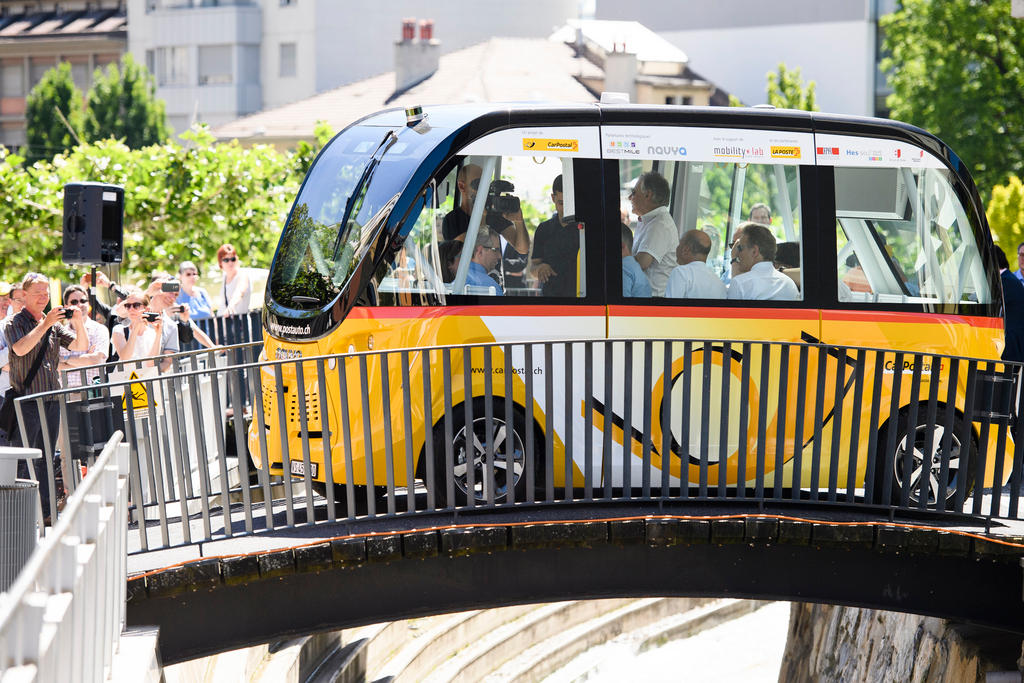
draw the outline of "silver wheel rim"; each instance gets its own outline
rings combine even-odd
[[[942,447],[946,434],[944,425],[936,425],[933,430],[931,447],[926,451],[929,426],[919,425],[914,431],[915,437],[911,457],[910,476],[906,477],[904,471],[904,457],[907,451],[908,435],[904,434],[896,449],[894,461],[894,475],[898,490],[902,491],[905,484],[909,486],[909,499],[911,503],[919,503],[922,478],[926,477],[927,504],[934,504],[939,500],[938,493],[941,486],[942,461],[945,455]],[[955,495],[960,471],[961,442],[955,433],[951,433],[946,486],[943,500],[949,500]]]
[[[491,433],[488,439],[486,418],[476,418],[473,423],[473,438],[471,446],[473,474],[473,498],[475,502],[486,502],[493,487],[494,502],[500,502],[507,498],[509,485],[514,489],[523,475],[525,451],[522,439],[517,431],[506,429],[505,420],[494,417],[491,421]],[[466,431],[464,423],[453,439],[454,466],[453,477],[456,489],[469,498],[469,482],[466,452]],[[489,441],[493,446],[493,465],[488,464],[487,451]],[[509,476],[507,454],[511,453],[512,477]],[[488,473],[493,469],[493,474]]]

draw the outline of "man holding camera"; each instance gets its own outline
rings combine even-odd
[[[9,357],[11,390],[23,395],[60,390],[58,373],[59,349],[65,347],[73,351],[87,351],[89,342],[82,312],[79,308],[58,306],[44,313],[50,299],[48,277],[30,271],[21,283],[25,294],[25,306],[22,311],[6,320],[2,331],[9,346]],[[41,449],[44,458],[53,456],[53,450],[47,451],[44,438],[44,423],[51,450],[56,447],[59,423],[59,402],[54,399],[42,400],[42,414],[37,401],[25,401],[22,405],[25,429],[21,446]],[[45,460],[38,459],[33,462],[44,512],[49,513],[50,490]],[[13,433],[6,436],[10,443],[16,443],[20,440]],[[19,476],[28,475],[22,462],[19,466]],[[70,320],[73,329],[68,329],[62,321]]]
[[[494,180],[491,184],[481,228],[487,226],[499,235],[502,257],[499,268],[494,267],[505,289],[523,287],[530,245],[530,239],[522,213],[519,199],[510,193],[515,187],[506,180]],[[443,239],[464,241],[481,180],[482,168],[475,164],[468,164],[459,170],[456,181],[461,203],[445,216],[442,225]]]

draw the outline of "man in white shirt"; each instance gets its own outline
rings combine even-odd
[[[726,286],[706,264],[712,245],[710,237],[702,231],[694,229],[686,232],[680,240],[676,250],[676,259],[680,265],[671,272],[666,289],[666,297],[673,298],[708,299],[725,299],[727,294]]]
[[[799,291],[791,278],[775,269],[774,262],[777,248],[776,241],[770,230],[764,226],[756,223],[746,222],[738,226],[732,248],[733,275],[728,291],[728,299],[765,300],[797,300],[801,298]]]
[[[667,208],[670,196],[670,188],[664,177],[654,172],[647,172],[640,176],[629,195],[633,212],[639,219],[632,253],[650,282],[652,295],[656,297],[664,296],[669,275],[676,266],[675,251],[679,237],[677,227]]]

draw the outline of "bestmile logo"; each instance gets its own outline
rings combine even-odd
[[[798,146],[770,146],[770,156],[773,158],[778,158],[801,159],[801,148]]]

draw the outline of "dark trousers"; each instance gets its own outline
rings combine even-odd
[[[26,430],[26,437],[23,441],[17,433],[10,438],[10,444],[31,448],[38,448],[42,453],[42,457],[32,461],[36,478],[39,483],[39,490],[44,516],[50,515],[50,478],[44,458],[51,458],[55,477],[60,478],[60,466],[59,459],[55,457],[59,425],[59,401],[43,401],[43,414],[46,419],[46,432],[49,439],[50,451],[46,447],[44,441],[44,429],[37,401],[23,401],[22,407]],[[24,461],[19,461],[18,470],[18,478],[28,478],[28,471]]]

